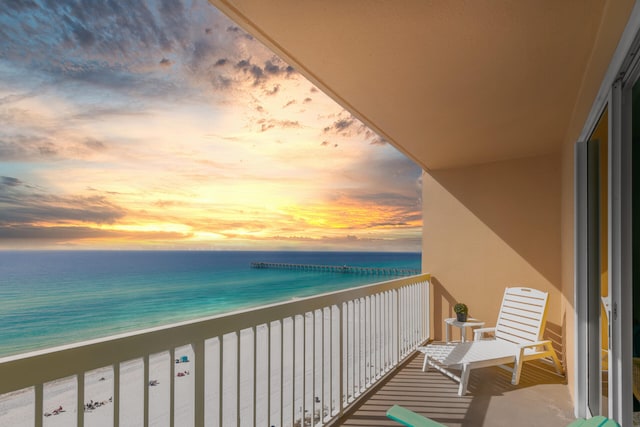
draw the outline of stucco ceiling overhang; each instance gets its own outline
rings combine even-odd
[[[564,139],[607,5],[605,0],[444,0],[440,1],[418,0],[335,0],[313,1],[287,0],[209,0],[217,7],[271,48],[342,105],[426,169],[440,169],[545,154],[558,150]]]

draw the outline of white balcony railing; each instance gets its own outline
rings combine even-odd
[[[53,426],[225,426],[320,426],[331,422],[379,379],[411,353],[428,335],[429,275],[424,274],[253,309],[4,358],[0,359],[0,425]]]

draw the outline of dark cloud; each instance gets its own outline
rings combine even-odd
[[[23,182],[18,179],[13,177],[2,176],[1,179],[0,185],[8,186],[9,187],[13,187],[21,185],[22,183]]]
[[[357,120],[352,116],[347,117],[349,118],[341,118],[335,121],[329,126],[325,126],[322,131],[325,133],[332,133],[341,134],[347,136],[351,136],[350,130],[357,124]]]
[[[305,104],[312,102],[312,98],[308,97],[304,99],[303,102]]]
[[[217,67],[225,65],[230,61],[228,59],[224,58],[219,58],[213,65]]]
[[[272,78],[282,75],[290,76],[294,72],[293,68],[288,66],[276,57],[275,57],[270,60],[265,61],[264,68],[252,62],[251,59],[241,59],[235,64],[235,68],[251,76],[253,79],[254,86],[264,83],[266,83]]]
[[[278,84],[276,85],[274,85],[270,90],[268,89],[264,91],[266,96],[267,95],[270,96],[275,95],[279,91],[281,86]]]
[[[247,70],[251,67],[251,63],[250,60],[244,59],[239,61],[238,61],[236,65],[236,68],[241,69],[246,71]]]
[[[92,32],[90,31],[81,24],[76,23],[69,21],[68,23],[71,28],[77,42],[84,48],[88,48],[94,45],[96,41],[96,39]]]
[[[279,66],[273,63],[269,60],[265,62],[264,71],[269,74],[276,75],[280,74],[281,70]]]
[[[163,66],[167,67],[172,65],[173,63],[170,59],[166,58],[162,58],[159,63],[162,67]]]
[[[352,119],[348,120],[339,120],[334,123],[334,128],[339,131],[343,131],[353,125],[354,121]]]
[[[3,7],[11,9],[14,11],[22,11],[28,9],[36,9],[38,6],[35,1],[31,0],[3,0]]]
[[[249,70],[250,74],[254,77],[255,81],[254,80],[254,85],[258,85],[264,78],[264,74],[262,69],[258,66],[253,64]]]
[[[234,25],[232,26],[228,26],[226,31],[230,33],[232,33],[239,37],[249,40],[253,41],[254,40],[253,36],[252,36],[244,31],[239,27]]]
[[[291,105],[295,104],[296,102],[295,100],[291,100],[287,102],[283,107],[284,108],[286,108],[290,106]]]
[[[60,224],[82,222],[96,224],[112,224],[126,215],[126,210],[110,202],[105,195],[79,196],[59,196],[48,193],[36,187],[27,185],[16,178],[8,180],[3,179],[0,183],[0,226],[4,228],[26,226],[42,223]]]
[[[388,142],[385,138],[377,136],[372,139],[370,143],[372,145],[378,145],[383,146],[388,144]]]

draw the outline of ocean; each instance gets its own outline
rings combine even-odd
[[[0,251],[0,356],[4,356],[192,319],[388,280],[391,276],[250,268],[251,262],[261,262],[420,269],[421,253],[221,251]]]

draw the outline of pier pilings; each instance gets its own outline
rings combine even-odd
[[[408,276],[421,274],[420,269],[400,268],[368,267],[354,266],[325,265],[305,264],[284,263],[262,262],[251,262],[251,268],[262,269],[297,270],[298,271],[323,272],[354,274],[380,275],[399,276]]]

